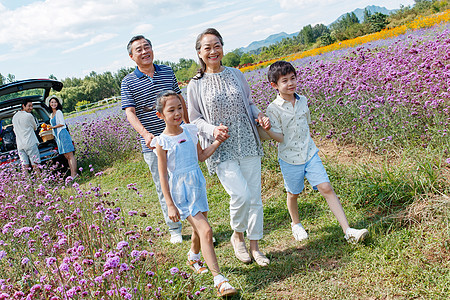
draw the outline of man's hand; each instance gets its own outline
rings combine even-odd
[[[145,141],[146,146],[151,149],[153,149],[156,147],[151,147],[150,144],[152,140],[154,137],[154,135],[148,132],[146,132],[143,136],[143,137]]]
[[[224,125],[221,123],[220,125],[215,127],[213,134],[215,139],[222,143],[223,142],[229,137],[228,131],[228,127]]]

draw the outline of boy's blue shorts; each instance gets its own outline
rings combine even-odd
[[[287,163],[280,159],[278,159],[283,176],[284,180],[284,184],[287,191],[292,194],[300,194],[304,187],[304,178],[306,178],[316,191],[317,189],[316,185],[326,182],[330,182],[328,176],[320,158],[317,152],[311,159],[304,164],[300,165],[295,165]]]

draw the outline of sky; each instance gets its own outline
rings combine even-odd
[[[52,75],[61,80],[70,77],[82,78],[92,72],[101,73],[108,71],[115,73],[121,68],[136,66],[127,54],[126,45],[132,36],[142,34],[151,40],[156,60],[178,62],[180,58],[198,59],[194,46],[197,35],[207,28],[214,27],[220,32],[224,40],[224,51],[228,52],[238,48],[248,46],[251,42],[266,39],[269,35],[282,32],[291,33],[297,32],[307,25],[323,24],[328,25],[342,15],[355,9],[373,5],[394,9],[414,4],[414,0],[266,0],[257,1],[235,0],[103,0],[0,0],[0,72],[4,77],[11,73],[18,80],[33,78],[47,78]]]

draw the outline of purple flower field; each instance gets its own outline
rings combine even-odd
[[[111,163],[118,159],[125,159],[131,155],[140,152],[140,147],[137,134],[126,119],[124,112],[121,109],[120,104],[101,110],[96,110],[92,113],[88,114],[82,114],[78,116],[66,119],[70,128],[70,132],[75,144],[77,159],[85,164],[91,164],[102,167]]]
[[[1,165],[0,170],[0,197],[1,201],[0,216],[0,299],[147,299],[151,297],[155,299],[166,299],[180,293],[189,298],[194,298],[194,294],[199,295],[204,289],[193,282],[188,273],[178,270],[158,269],[158,257],[152,250],[152,245],[158,241],[162,233],[159,228],[140,228],[129,224],[135,214],[125,212],[116,205],[115,193],[105,192],[98,186],[89,185],[83,188],[69,177],[65,181],[61,175],[43,167],[41,176],[31,178],[27,172],[19,171],[10,165]],[[103,172],[95,173],[90,165],[92,176],[101,177]],[[137,191],[133,184],[129,184],[127,189]]]
[[[314,135],[343,142],[356,143],[375,150],[414,147],[419,147],[443,150],[448,157],[449,142],[448,133],[450,97],[450,25],[446,24],[428,29],[421,29],[390,40],[384,40],[356,48],[337,51],[316,57],[302,59],[292,62],[297,69],[298,83],[298,92],[308,98],[313,121],[311,127]],[[267,80],[267,70],[263,69],[245,73],[251,85],[254,100],[263,111],[276,95]]]
[[[107,117],[124,116],[124,112],[121,109],[120,102],[103,109],[94,109],[91,111],[79,113],[75,115],[66,118],[66,123],[70,126],[79,124],[84,123],[88,123],[94,120],[98,120],[103,119]]]

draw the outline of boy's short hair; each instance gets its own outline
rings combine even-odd
[[[295,68],[293,67],[291,63],[284,61],[278,61],[270,65],[268,72],[268,78],[269,82],[272,82],[277,83],[278,79],[282,76],[292,73],[294,73],[297,77]]]

